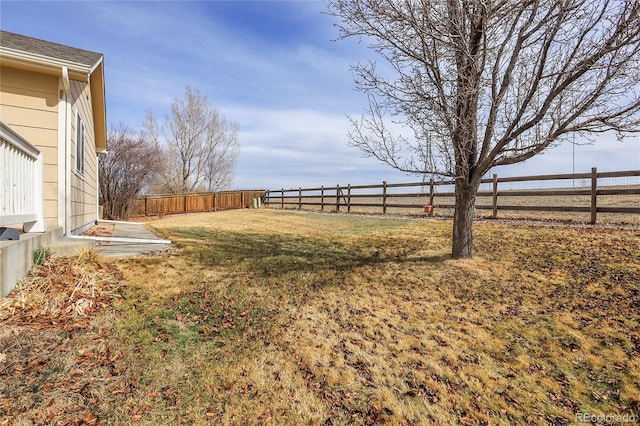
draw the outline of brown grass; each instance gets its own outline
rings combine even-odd
[[[640,230],[482,223],[476,224],[476,259],[455,262],[449,258],[451,223],[446,221],[247,210],[243,211],[167,217],[149,225],[181,246],[181,251],[166,256],[118,261],[124,289],[114,317],[91,317],[104,326],[103,346],[122,357],[124,363],[105,376],[120,384],[113,393],[102,392],[100,404],[85,412],[106,423],[178,424],[569,424],[581,413],[640,416]],[[23,402],[24,412],[14,412],[16,405],[5,405],[4,415],[18,423],[38,415],[38,405]],[[22,397],[36,399],[44,395],[41,387]],[[39,356],[24,350],[25,366]]]

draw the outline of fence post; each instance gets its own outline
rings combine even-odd
[[[282,188],[281,191],[281,209],[285,210],[284,209],[284,188]]]
[[[592,171],[591,182],[591,219],[590,223],[595,225],[597,218],[597,168],[593,167],[591,171]]]
[[[184,197],[183,211],[186,215],[187,211],[187,194],[185,194]]]
[[[321,186],[321,211],[325,210],[324,209],[324,186]]]
[[[492,218],[495,219],[497,218],[497,212],[498,202],[497,204],[498,198],[498,176],[497,174],[493,174],[493,209]]]
[[[387,181],[383,181],[383,214],[386,214],[387,206]]]
[[[347,213],[350,213],[351,203],[351,186],[352,185],[348,184],[347,205]]]
[[[435,185],[433,177],[431,177],[430,180],[429,204],[432,208],[428,215],[433,218],[434,210],[434,203],[435,189]]]
[[[245,207],[245,201],[244,192],[241,192],[240,203],[241,204],[240,208],[244,209]]]
[[[148,216],[148,197],[145,197],[144,200],[144,215],[145,217]]]
[[[214,193],[213,196],[213,210],[214,212],[217,211],[217,193]]]
[[[264,198],[264,203],[267,208],[269,208],[269,191],[268,189],[265,193]]]
[[[336,212],[339,212],[340,210],[340,184],[336,185]]]
[[[300,186],[299,189],[298,206],[298,210],[301,210],[302,202],[302,190]]]

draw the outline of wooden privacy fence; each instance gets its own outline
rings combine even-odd
[[[499,178],[495,173],[492,178],[482,180],[480,188],[477,194],[476,210],[490,210],[490,217],[497,218],[499,211],[566,212],[577,212],[590,214],[590,222],[595,224],[598,213],[614,213],[640,215],[640,183],[617,185],[598,184],[601,181],[616,178],[640,178],[640,170],[609,172],[598,173],[596,167],[589,173],[543,175]],[[318,207],[322,211],[329,209],[339,212],[343,211],[348,213],[357,209],[361,212],[380,212],[385,214],[391,209],[402,209],[406,212],[427,212],[431,217],[437,211],[440,216],[446,209],[451,213],[455,206],[454,181],[431,181],[393,184],[385,182],[373,185],[352,185],[329,187],[270,190],[266,191],[264,202],[267,207],[287,209],[298,209]],[[571,185],[539,189],[529,182],[571,181]],[[532,189],[504,189],[500,188],[515,183],[524,183]],[[610,201],[611,196],[617,196],[615,202]],[[579,181],[579,186],[575,187],[575,181]]]
[[[252,206],[252,200],[258,198],[262,200],[266,191],[262,190],[250,190],[248,191],[227,191],[211,193],[196,193],[177,195],[159,195],[140,197],[136,199],[130,213],[130,217],[155,216],[161,215],[180,214],[202,212],[210,212],[224,210],[246,208]]]

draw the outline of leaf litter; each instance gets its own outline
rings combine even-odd
[[[42,265],[34,267],[9,295],[0,302],[0,425],[28,424],[99,425],[110,411],[114,396],[130,393],[131,387],[127,380],[127,368],[123,360],[125,353],[111,348],[113,337],[108,318],[114,315],[113,302],[120,297],[121,273],[115,265],[101,258],[93,251],[84,251],[77,256],[48,258]]]

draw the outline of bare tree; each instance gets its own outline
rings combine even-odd
[[[226,120],[222,115],[215,111],[211,118],[212,133],[208,150],[208,155],[204,166],[205,172],[204,186],[207,191],[215,191],[228,188],[232,184],[234,171],[239,150],[239,145],[237,141],[239,131],[239,127],[237,123]]]
[[[185,193],[200,190],[214,191],[228,187],[231,183],[239,149],[238,137],[239,129],[237,124],[224,118],[220,112],[210,104],[207,97],[187,86],[184,98],[174,100],[171,105],[169,114],[165,115],[163,123],[159,124],[151,112],[148,112],[144,125],[146,132],[163,150],[163,162],[161,187],[165,190],[174,193]]]
[[[639,130],[640,90],[640,6],[638,0],[329,0],[329,14],[339,18],[340,38],[357,37],[367,41],[389,66],[380,72],[375,62],[353,66],[357,88],[368,95],[369,107],[362,119],[354,119],[349,142],[365,153],[401,171],[437,175],[455,179],[456,195],[452,252],[454,258],[473,257],[473,221],[476,193],[481,179],[492,167],[522,162],[563,141],[568,135],[578,133],[585,135],[614,130],[618,135]],[[414,138],[393,134],[389,127],[389,120],[408,126]]]
[[[111,127],[108,134],[108,153],[99,157],[99,175],[100,197],[105,217],[112,219],[127,219],[132,204],[141,191],[159,169],[156,147],[150,140],[142,136],[136,136],[130,128],[121,125],[117,127]]]

